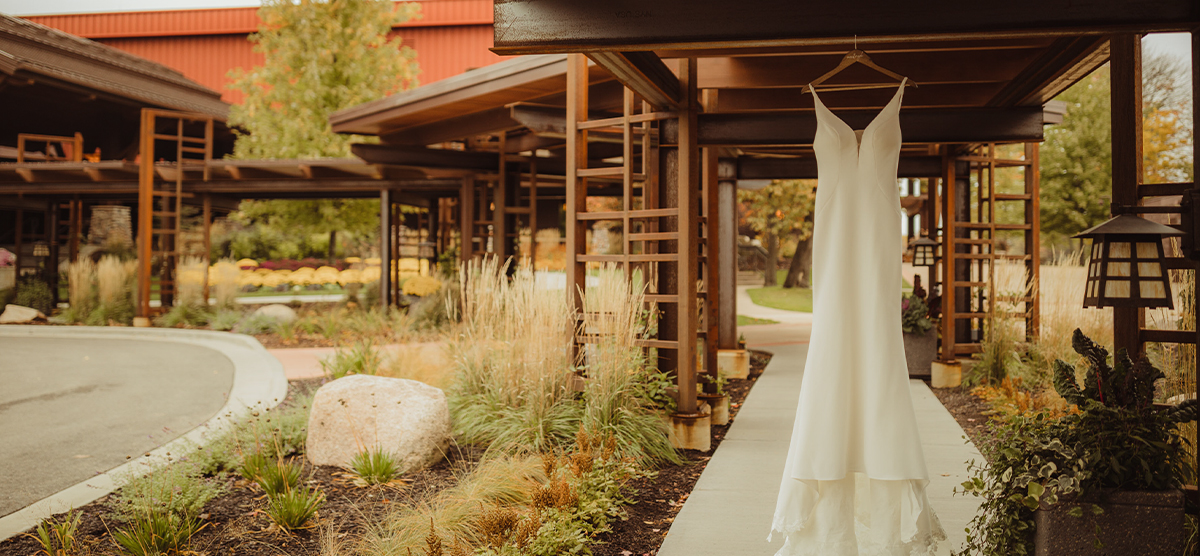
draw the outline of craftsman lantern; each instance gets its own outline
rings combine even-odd
[[[926,237],[920,237],[909,244],[912,251],[912,262],[913,266],[922,266],[933,267],[936,263],[936,256],[937,242]]]
[[[1177,230],[1130,214],[1123,214],[1073,237],[1092,239],[1085,294],[1084,307],[1140,307],[1149,308],[1164,307],[1173,308],[1173,299],[1164,258],[1162,238],[1184,235]]]

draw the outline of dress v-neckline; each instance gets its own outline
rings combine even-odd
[[[856,139],[856,154],[860,154],[862,142],[866,138],[866,134],[879,119],[881,115],[889,109],[897,100],[901,95],[907,82],[907,76],[901,82],[897,91],[889,102],[877,113],[863,130],[861,136],[857,135],[859,130],[855,130],[841,118],[827,108],[820,99],[812,85],[810,83],[809,87],[815,101],[815,105],[818,105],[853,134]]]

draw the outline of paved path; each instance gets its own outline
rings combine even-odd
[[[6,515],[117,466],[183,434],[213,417],[225,404],[234,380],[234,364],[219,351],[182,343],[86,338],[0,337],[0,437],[0,516]]]
[[[693,491],[676,518],[659,552],[658,556],[703,556],[772,555],[783,543],[778,534],[772,543],[766,542],[791,434],[812,321],[785,324],[740,327],[750,347],[774,352],[773,359],[743,405],[727,435],[706,468]],[[963,530],[977,509],[976,499],[953,495],[954,487],[967,479],[965,461],[979,457],[973,446],[964,443],[962,430],[922,381],[909,382],[931,479],[928,494],[951,541],[942,545],[937,554],[948,555],[951,547],[958,549],[965,537]],[[747,300],[739,299],[738,313],[756,317],[767,314]]]

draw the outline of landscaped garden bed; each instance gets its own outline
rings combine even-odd
[[[644,352],[631,340],[647,326],[639,295],[617,282],[609,283],[587,302],[603,320],[590,323],[603,339],[578,368],[569,357],[570,317],[558,292],[538,293],[526,275],[509,283],[500,268],[468,269],[474,275],[458,322],[443,332],[454,362],[441,377],[404,376],[418,371],[399,366],[393,376],[444,384],[454,422],[454,440],[435,464],[372,487],[364,484],[370,470],[312,466],[306,456],[308,409],[314,390],[328,379],[292,382],[288,399],[277,408],[244,416],[233,432],[212,437],[203,448],[75,512],[77,527],[62,527],[72,519],[61,515],[47,522],[75,544],[70,554],[154,554],[159,552],[119,546],[118,538],[146,529],[164,533],[187,530],[167,553],[275,555],[400,554],[490,554],[496,556],[587,552],[603,555],[653,554],[711,456],[709,452],[676,452],[668,447],[660,414],[669,410],[668,381],[647,364]],[[750,379],[726,383],[733,419],[770,356],[755,352]],[[0,544],[0,555],[28,555],[44,549],[35,536],[18,536]],[[329,367],[330,378],[366,371],[350,352]],[[306,498],[311,511],[285,512],[288,496]],[[573,387],[572,368],[585,371],[582,392]],[[729,427],[713,426],[713,451],[717,448]],[[533,398],[550,404],[530,412]],[[372,350],[359,344],[360,356]],[[289,481],[287,468],[298,477]]]

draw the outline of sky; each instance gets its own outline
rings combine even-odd
[[[0,0],[0,13],[12,15],[46,15],[51,14],[128,11],[191,9],[256,6],[260,5],[260,0]],[[1150,35],[1145,39],[1144,48],[1162,51],[1175,55],[1185,60],[1190,60],[1190,42],[1189,35],[1184,33]]]

